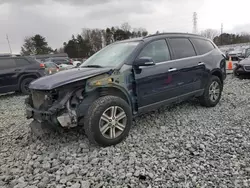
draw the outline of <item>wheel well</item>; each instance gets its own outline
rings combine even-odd
[[[215,71],[211,74],[218,77],[221,81],[223,84],[223,78],[222,73],[218,71]]]
[[[104,96],[111,95],[119,97],[123,99],[131,106],[131,103],[125,93],[123,93],[120,89],[116,88],[99,88],[89,93],[89,95],[83,101],[79,106],[78,109],[77,113],[79,118],[84,117],[86,113],[87,112],[89,107],[94,101],[100,97]]]
[[[124,100],[129,104],[130,104],[130,102],[127,97],[120,89],[116,88],[99,88],[98,91],[100,94],[100,96],[112,95],[115,96],[122,98]]]
[[[39,78],[35,75],[26,75],[28,76],[24,76],[20,78],[18,88],[19,86],[19,90],[20,89],[22,81],[27,78],[32,78],[36,79]]]

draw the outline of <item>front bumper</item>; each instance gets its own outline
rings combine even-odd
[[[247,70],[245,67],[238,64],[236,64],[236,66],[234,70],[234,71],[236,74],[237,75],[250,75],[250,70]]]
[[[46,123],[54,125],[58,127],[58,126],[65,127],[73,127],[77,125],[77,119],[76,114],[73,114],[73,112],[69,107],[69,99],[71,96],[73,92],[69,92],[59,101],[54,103],[54,104],[49,106],[46,110],[40,110],[34,107],[41,105],[41,101],[37,102],[33,105],[32,97],[30,96],[25,100],[26,112],[26,118],[29,119],[33,119],[37,121],[38,122],[42,123],[46,122]]]
[[[35,119],[40,122],[45,121],[50,121],[53,115],[51,112],[45,111],[36,110],[36,109],[31,107],[27,102],[26,104],[26,117],[27,119],[31,119],[31,118]]]
[[[30,100],[28,97],[25,102],[26,108],[26,118],[29,119],[34,119],[36,122],[43,123],[45,122],[49,124],[59,126],[59,124],[56,118],[56,114],[54,111],[54,113],[50,111],[46,111],[38,110],[32,107],[29,102]]]

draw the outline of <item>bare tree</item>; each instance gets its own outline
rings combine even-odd
[[[131,31],[131,26],[126,22],[121,25],[121,29],[124,31]]]
[[[100,29],[83,29],[82,34],[83,39],[90,44],[91,50],[92,52],[96,52],[100,50],[103,46],[103,31]]]
[[[219,31],[214,29],[207,29],[203,31],[202,30],[200,34],[205,37],[212,40],[217,36],[219,35]]]

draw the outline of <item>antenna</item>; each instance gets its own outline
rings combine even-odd
[[[12,56],[12,51],[11,46],[9,41],[8,34],[6,34],[6,38],[9,46],[10,53]]]
[[[193,14],[193,33],[196,34],[197,34],[198,30],[197,29],[197,14],[195,11]]]

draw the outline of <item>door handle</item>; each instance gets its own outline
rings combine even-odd
[[[167,71],[170,72],[172,72],[177,70],[177,68],[171,68]]]
[[[21,71],[21,69],[15,69],[16,73],[18,71]]]
[[[205,64],[204,62],[200,62],[199,61],[198,66],[202,65],[206,65]]]

